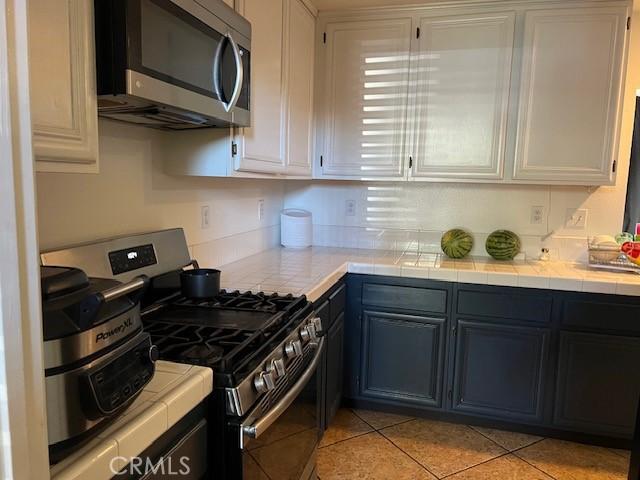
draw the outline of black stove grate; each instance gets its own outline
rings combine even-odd
[[[253,293],[249,291],[246,292],[221,290],[218,296],[213,299],[201,300],[182,298],[174,303],[178,305],[186,305],[206,307],[242,309],[274,313],[295,309],[296,305],[303,297],[296,297],[291,294],[283,295],[278,295],[277,293],[267,294],[263,292]]]
[[[143,314],[144,327],[160,350],[160,358],[178,362],[213,367],[217,385],[233,386],[238,383],[262,361],[311,311],[310,303],[303,297],[269,295],[262,293],[220,291],[220,295],[212,300],[198,301],[181,298]]]

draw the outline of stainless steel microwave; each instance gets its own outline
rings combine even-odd
[[[248,126],[250,122],[250,76],[251,24],[220,0],[95,0],[95,24],[98,112],[100,116],[156,128],[175,130],[210,127]]]

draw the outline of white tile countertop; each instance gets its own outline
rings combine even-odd
[[[117,420],[80,449],[59,463],[51,467],[51,480],[105,480],[113,477],[112,464],[117,472],[128,464],[122,459],[136,457],[212,392],[213,384],[213,372],[209,368],[163,361],[157,361],[155,375],[135,401]]]
[[[268,250],[221,267],[222,288],[283,293],[304,294],[312,301],[318,300],[344,273],[373,274],[479,284],[640,296],[640,277],[637,273],[613,272],[591,269],[586,264],[554,261],[534,261],[516,260],[508,262],[495,260],[485,257],[476,257],[453,261],[441,254],[408,252],[404,253],[324,247],[312,247],[300,250],[279,248]]]

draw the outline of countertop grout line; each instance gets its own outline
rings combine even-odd
[[[441,478],[445,478],[437,475],[427,467],[408,453],[394,442],[381,431],[376,431],[380,435],[390,443],[401,452],[422,468],[435,478],[441,480]],[[389,428],[391,427],[386,427]]]

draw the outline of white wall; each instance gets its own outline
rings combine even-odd
[[[100,119],[100,173],[96,175],[39,173],[37,179],[39,241],[41,250],[117,235],[181,226],[185,229],[189,244],[208,246],[210,251],[217,248],[232,249],[220,257],[207,258],[205,264],[222,263],[277,243],[279,212],[282,207],[284,187],[282,181],[202,178],[169,176],[163,173],[162,136],[172,134]],[[203,205],[210,205],[211,227],[201,230],[200,212]],[[262,221],[258,220],[258,199],[265,199],[265,214]],[[243,234],[239,241],[232,237]]]

